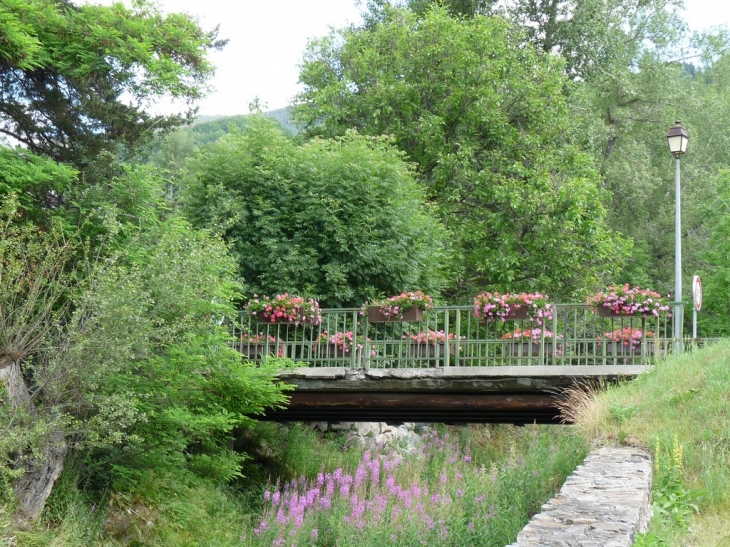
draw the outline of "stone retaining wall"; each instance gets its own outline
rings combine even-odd
[[[544,505],[541,513],[535,516],[519,534],[516,543],[507,547],[632,547],[636,534],[646,531],[651,516],[650,503],[652,475],[652,464],[650,455],[642,450],[630,447],[602,447],[590,453],[584,462],[564,484],[557,496]]]

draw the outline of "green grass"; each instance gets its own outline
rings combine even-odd
[[[720,344],[659,363],[653,371],[634,380],[599,392],[587,399],[577,396],[573,402],[579,430],[595,442],[616,442],[641,446],[652,452],[655,457],[654,501],[657,505],[649,534],[640,541],[643,546],[667,545],[709,547],[730,545],[730,344]]]

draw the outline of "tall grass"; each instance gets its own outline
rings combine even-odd
[[[627,383],[575,399],[573,406],[578,426],[588,438],[639,445],[655,453],[656,468],[654,499],[668,507],[657,506],[648,539],[642,539],[642,545],[695,545],[703,547],[730,546],[730,344],[719,344],[659,363],[653,371]],[[675,519],[671,515],[690,511],[686,519]],[[681,461],[681,470],[676,469],[677,458]],[[670,484],[671,488],[663,490],[662,484]]]

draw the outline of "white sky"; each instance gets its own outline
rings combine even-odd
[[[248,105],[256,96],[268,110],[287,106],[298,89],[298,67],[308,39],[325,35],[330,27],[339,28],[351,23],[360,21],[360,9],[355,0],[158,0],[165,12],[182,11],[197,17],[202,27],[207,31],[220,24],[219,37],[230,39],[222,52],[214,52],[211,56],[212,63],[218,67],[212,82],[215,91],[199,103],[199,114],[206,115],[226,114],[231,115],[248,113]],[[722,24],[730,26],[730,3],[725,0],[685,0],[685,18],[693,30],[701,30]]]

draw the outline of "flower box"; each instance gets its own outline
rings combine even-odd
[[[474,316],[485,322],[513,320],[528,320],[539,325],[552,318],[553,308],[548,302],[549,298],[545,295],[538,293],[524,293],[516,294],[492,292],[485,292],[474,297]]]
[[[255,344],[241,343],[239,350],[242,355],[249,360],[258,361],[267,356],[274,356],[277,352],[275,344]],[[284,357],[284,345],[280,343],[278,350],[278,357]]]
[[[619,311],[614,311],[613,309],[605,307],[600,307],[596,310],[598,316],[603,317],[609,318],[616,317],[630,317],[631,315],[627,313],[623,313]]]
[[[644,341],[644,338],[654,338],[654,333],[650,331],[645,331],[630,327],[620,328],[613,331],[605,333],[597,339],[602,340],[599,344],[605,343],[605,347],[606,355],[614,356],[621,355],[642,355],[642,343],[646,342],[646,355],[653,355],[654,349],[654,340],[648,340]]]
[[[251,334],[245,333],[241,335],[236,347],[245,358],[255,361],[261,360],[264,356],[272,356],[277,353],[279,357],[283,357],[285,352],[284,342],[273,336],[267,336],[263,334]]]
[[[357,361],[362,361],[363,357],[363,350],[365,346],[365,339],[362,335],[358,335],[355,341],[351,331],[330,333],[323,331],[319,336],[317,341],[312,348],[312,357],[327,359],[350,360],[353,351],[355,352]],[[377,348],[370,346],[370,355],[375,357]],[[366,340],[370,343],[370,337]]]
[[[416,322],[423,321],[424,315],[424,310],[414,305],[401,313],[400,317],[390,317],[385,315],[382,308],[379,306],[368,306],[367,311],[368,322],[373,323],[398,322]]]
[[[257,321],[262,324],[308,324],[317,325],[321,323],[322,317],[318,302],[311,298],[307,300],[301,297],[291,295],[284,293],[273,298],[265,297],[259,298],[255,294],[253,300],[246,305],[246,310],[255,316]]]
[[[540,344],[536,342],[526,342],[511,342],[506,344],[507,350],[507,354],[511,357],[539,357],[540,353]],[[544,345],[544,356],[548,356],[552,355],[553,347],[553,343],[546,341]]]
[[[410,356],[415,358],[428,359],[443,358],[446,350],[444,342],[435,344],[431,343],[423,343],[411,342],[409,350]],[[449,351],[452,357],[456,355],[456,346],[455,342],[452,342],[449,347]]]
[[[667,298],[656,292],[649,289],[642,289],[638,287],[631,288],[628,284],[621,286],[610,286],[604,291],[589,295],[586,300],[586,305],[601,317],[635,316],[640,317],[657,317],[669,311],[669,306]]]
[[[319,358],[326,359],[349,359],[351,355],[351,350],[333,343],[328,344],[317,345],[313,347],[314,355]]]
[[[421,291],[412,291],[410,292],[404,292],[399,295],[390,297],[382,300],[376,300],[363,306],[361,310],[361,315],[367,313],[368,321],[373,323],[392,322],[417,322],[423,320],[423,314],[424,310],[433,308],[433,302],[432,298]]]
[[[640,341],[631,344],[627,344],[620,342],[609,341],[605,343],[606,353],[607,356],[642,356],[642,342]],[[645,355],[650,356],[654,356],[654,347],[655,345],[653,341],[648,341],[646,344],[646,351]]]
[[[509,312],[508,312],[503,316],[505,320],[524,320],[528,319],[528,310],[526,307],[518,306],[511,307]]]
[[[271,317],[267,316],[262,312],[258,312],[256,315],[257,322],[261,324],[311,324],[315,325],[321,323],[321,317],[317,316],[314,317],[308,316],[299,308],[295,308],[289,316],[275,317],[273,321]]]

